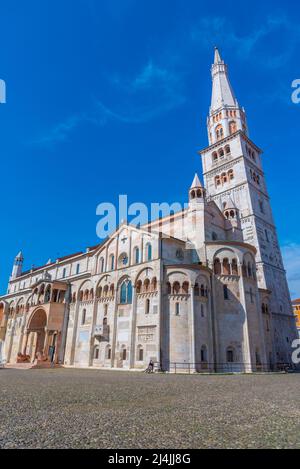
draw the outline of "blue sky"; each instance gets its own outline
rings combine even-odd
[[[207,145],[206,120],[211,94],[210,70],[214,45],[218,45],[230,69],[231,80],[240,103],[246,108],[251,137],[264,151],[264,165],[279,235],[288,271],[292,295],[300,296],[300,254],[299,179],[300,163],[298,145],[300,106],[291,102],[291,82],[300,77],[299,61],[300,37],[299,19],[300,6],[294,2],[261,1],[243,2],[243,9],[236,8],[236,1],[201,2],[197,0],[48,0],[8,1],[0,0],[1,26],[0,78],[7,83],[7,104],[0,105],[1,213],[0,289],[4,292],[15,254],[22,248],[25,256],[25,268],[45,263],[48,259],[78,251],[99,242],[96,236],[96,206],[102,202],[116,202],[118,194],[128,194],[128,202],[184,202],[195,172],[201,173],[201,163],[197,151]]]

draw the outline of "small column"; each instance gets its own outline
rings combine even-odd
[[[49,338],[49,332],[47,328],[45,326],[45,333],[44,342],[43,346],[42,353],[45,359],[47,357],[48,359],[48,350],[49,346],[48,348]]]
[[[26,355],[27,348],[29,336],[30,334],[31,333],[27,331],[25,334],[25,344],[23,348],[23,355]]]

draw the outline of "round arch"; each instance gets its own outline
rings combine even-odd
[[[36,308],[31,315],[28,321],[27,328],[28,331],[33,331],[45,329],[45,328],[47,324],[47,316],[46,311],[42,308]]]
[[[153,268],[149,267],[145,267],[139,271],[134,280],[134,284],[135,286],[137,282],[144,272],[147,271],[152,274],[153,274],[154,271]],[[149,274],[148,277],[149,279]]]

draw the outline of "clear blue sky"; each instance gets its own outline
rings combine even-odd
[[[15,254],[22,248],[25,256],[25,268],[42,264],[48,260],[83,249],[98,242],[95,230],[97,221],[96,206],[103,201],[115,202],[118,194],[128,194],[129,202],[163,202],[184,201],[195,171],[202,172],[198,150],[207,145],[206,120],[211,94],[210,68],[213,57],[213,46],[217,44],[230,68],[231,80],[240,103],[246,107],[252,140],[265,150],[264,165],[281,243],[288,268],[292,294],[300,296],[299,137],[300,106],[291,102],[291,82],[300,76],[299,60],[300,40],[299,16],[300,6],[295,2],[260,1],[244,2],[241,10],[235,1],[161,0],[18,0],[1,0],[0,57],[0,77],[7,83],[7,104],[0,105],[1,215],[0,288],[4,291]]]

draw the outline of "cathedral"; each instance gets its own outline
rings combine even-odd
[[[165,216],[139,227],[125,222],[101,244],[24,272],[22,252],[16,257],[6,294],[0,297],[0,341],[1,353],[7,363],[55,363],[67,366],[143,370],[152,359],[163,371],[186,370],[193,372],[249,372],[274,370],[283,364],[291,363],[292,343],[297,337],[295,320],[262,165],[262,150],[250,139],[245,110],[239,104],[230,83],[227,66],[216,48],[212,70],[212,97],[207,123],[209,145],[201,151],[204,184],[195,176],[188,192],[188,204],[182,211]]]

